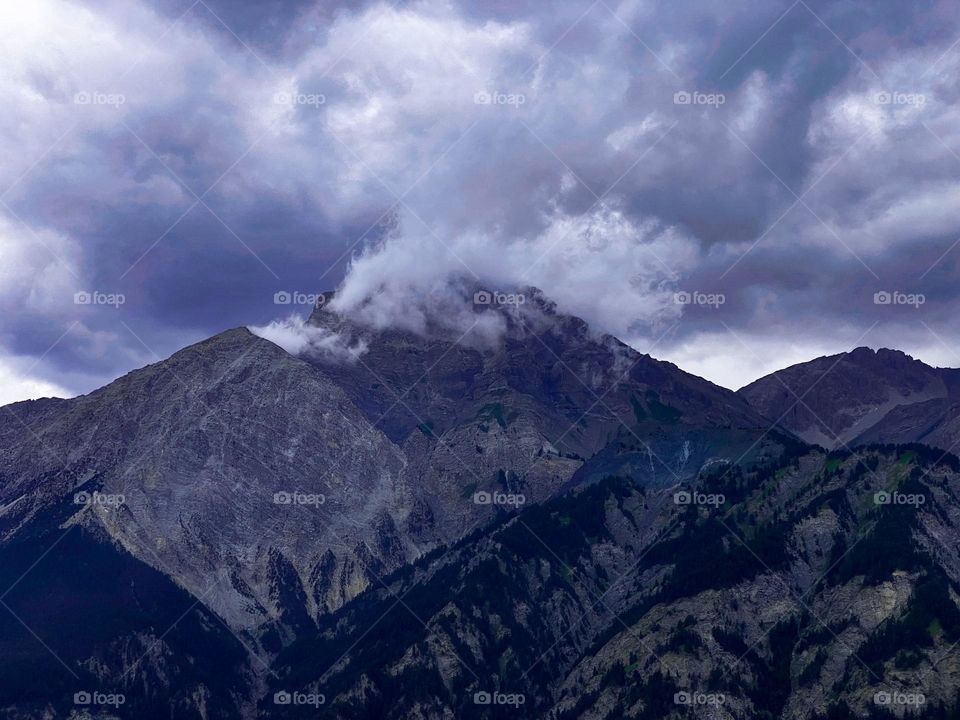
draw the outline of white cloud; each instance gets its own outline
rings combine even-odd
[[[30,369],[23,371],[17,368],[27,362],[22,359],[18,362],[13,362],[11,358],[0,358],[0,406],[24,400],[46,397],[69,397],[73,394],[54,383],[32,376]]]
[[[332,303],[336,309],[354,313],[375,326],[398,325],[423,333],[431,319],[451,327],[465,328],[477,320],[475,314],[463,307],[462,284],[477,284],[491,290],[509,292],[530,285],[545,289],[562,311],[580,315],[602,330],[623,336],[658,325],[678,315],[679,307],[672,301],[676,277],[697,257],[694,242],[672,228],[662,228],[654,221],[637,224],[615,209],[602,208],[588,215],[570,216],[559,213],[549,219],[543,231],[531,237],[509,240],[473,231],[443,233],[446,239],[422,229],[413,218],[403,215],[395,235],[378,247],[355,259],[345,284]]]
[[[273,321],[264,326],[252,326],[248,329],[256,335],[276,344],[292,355],[301,356],[321,356],[339,361],[352,362],[365,352],[366,346],[362,339],[355,339],[339,334],[328,329],[307,324],[301,316],[292,315],[285,319]]]
[[[73,294],[78,289],[76,271],[78,260],[78,250],[72,241],[60,233],[45,229],[34,231],[11,217],[5,217],[0,211],[0,306],[8,313],[22,313],[29,310],[54,314],[62,312],[73,303]]]

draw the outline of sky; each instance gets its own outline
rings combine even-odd
[[[436,315],[458,316],[450,304],[465,284],[503,292],[533,284],[571,313],[649,353],[733,389],[777,368],[862,345],[899,348],[934,365],[960,366],[958,259],[960,255],[960,18],[954,1],[924,0],[725,2],[487,0],[483,2],[316,2],[312,0],[34,0],[0,6],[0,401],[82,393],[224,329],[307,314],[313,294],[335,288],[344,313],[362,307],[378,323],[417,327]]]

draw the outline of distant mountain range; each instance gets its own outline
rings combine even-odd
[[[960,369],[933,368],[897,350],[860,348],[847,353],[819,358],[767,375],[737,392],[759,412],[808,442],[831,448],[870,443],[900,443],[919,442],[954,452],[960,445]]]
[[[558,310],[538,290],[528,289],[523,304],[475,303],[471,312],[497,333],[464,337],[436,327],[423,334],[365,326],[324,306],[313,313],[307,330],[363,352],[313,350],[299,358],[245,329],[229,330],[83,397],[16,402],[0,414],[0,717],[254,718],[653,717],[884,717],[909,710],[940,718],[955,711],[960,669],[951,644],[960,639],[960,465],[952,451],[956,371],[931,368],[896,351],[860,349],[775,372],[735,393],[636,351]]]

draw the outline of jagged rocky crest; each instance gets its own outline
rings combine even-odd
[[[805,440],[829,449],[872,442],[891,443],[921,442],[953,452],[960,443],[960,371],[949,368],[934,368],[899,351],[861,347],[847,353],[823,357],[784,369],[760,379],[738,391],[755,409]]]

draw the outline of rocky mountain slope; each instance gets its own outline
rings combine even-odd
[[[342,336],[361,335],[367,351],[353,359],[314,353],[300,359],[244,329],[227,331],[78,399],[23,402],[5,408],[0,431],[0,552],[19,552],[55,569],[57,548],[80,542],[93,563],[122,564],[133,593],[101,598],[101,615],[134,616],[91,641],[74,646],[59,619],[31,615],[30,597],[11,592],[9,613],[32,621],[10,624],[10,647],[29,654],[24,666],[67,675],[64,686],[106,687],[125,694],[144,717],[151,699],[181,692],[183,713],[245,715],[262,690],[278,654],[387,575],[438,547],[457,541],[505,509],[536,503],[613,473],[656,488],[695,478],[703,465],[779,453],[792,442],[734,394],[591,332],[581,320],[562,315],[537,293],[525,308],[477,307],[476,313],[495,313],[505,332],[491,344],[468,345],[449,335],[369,330],[331,312],[314,319]],[[126,668],[138,649],[155,647],[196,671],[201,647],[169,648],[164,618],[145,611],[136,588],[143,577],[165,580],[164,593],[192,598],[191,614],[232,653],[243,648],[237,665],[209,685],[202,673],[155,667],[146,677]],[[0,707],[15,708],[22,694],[0,691]],[[55,591],[67,597],[85,592],[80,579]],[[184,640],[208,648],[214,641],[194,632]],[[62,709],[70,699],[53,690],[46,700]],[[216,713],[206,707],[213,692],[222,692]]]
[[[328,716],[344,718],[595,718],[646,717],[785,718],[954,717],[960,682],[958,587],[960,583],[960,460],[925,447],[872,446],[858,455],[801,450],[748,467],[728,466],[705,472],[695,489],[648,488],[616,477],[497,520],[481,533],[397,573],[319,625],[317,634],[299,640],[283,652],[261,715],[272,716],[277,692],[324,696]],[[288,717],[308,717],[307,708],[293,707]]]
[[[750,455],[766,442],[770,423],[732,392],[636,351],[611,336],[594,333],[582,319],[561,314],[536,288],[527,288],[523,305],[475,305],[472,309],[478,323],[494,318],[499,331],[494,341],[439,329],[426,338],[395,330],[371,331],[329,309],[329,303],[313,312],[311,323],[365,348],[355,363],[343,363],[337,355],[313,354],[306,358],[337,381],[365,414],[393,440],[419,459],[423,481],[439,475],[459,477],[466,486],[508,470],[539,500],[573,477],[595,479],[618,468],[644,472],[645,482],[674,483],[715,458]]]
[[[522,304],[477,303],[467,307],[482,335],[429,326],[418,333],[370,326],[326,304],[303,330],[312,338],[299,358],[245,329],[227,331],[78,399],[22,402],[0,409],[0,717],[9,718],[522,718],[716,717],[751,718],[951,717],[960,696],[960,460],[928,444],[908,444],[928,411],[943,421],[922,437],[942,447],[949,438],[948,407],[955,377],[891,351],[863,351],[799,366],[734,394],[596,333],[531,289]],[[828,453],[804,443],[844,432],[859,449]],[[771,380],[814,403],[796,413]]]
[[[237,629],[254,629],[289,612],[292,625],[298,616],[336,608],[366,585],[364,567],[342,559],[358,547],[378,548],[368,562],[399,563],[419,553],[417,546],[394,542],[414,500],[396,484],[406,459],[384,435],[372,429],[340,389],[313,368],[245,330],[234,330],[179,352],[166,361],[135,372],[90,395],[37,407],[10,406],[0,439],[0,530],[11,539],[52,506],[82,491],[97,499],[76,511],[90,513],[109,536],[131,554],[173,578]],[[300,607],[288,607],[282,584],[298,576],[301,589]]]
[[[759,379],[738,391],[756,410],[808,442],[831,448],[868,443],[899,443],[920,442],[953,452],[960,446],[960,371],[947,368],[933,368],[899,351],[861,347],[847,353],[819,358],[790,367]]]
[[[0,717],[12,719],[114,717],[162,718],[185,717],[225,720],[252,715],[256,710],[252,698],[264,687],[246,647],[202,600],[184,590],[177,580],[141,562],[114,542],[90,512],[77,513],[72,497],[46,508],[43,517],[0,549]]]

